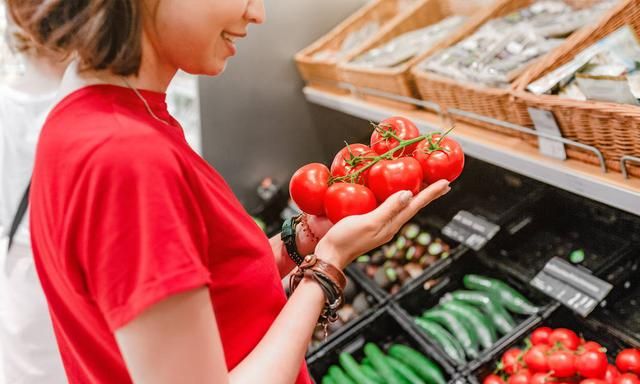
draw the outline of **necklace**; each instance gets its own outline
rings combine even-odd
[[[121,77],[121,79],[127,87],[131,89],[142,102],[144,105],[149,114],[155,119],[167,125],[171,125],[166,121],[158,117],[153,111],[146,100],[137,89],[130,84],[125,77]]]

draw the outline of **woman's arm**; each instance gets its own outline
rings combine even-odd
[[[270,238],[270,242],[279,271],[281,278],[283,278],[290,273],[296,264],[291,260],[279,234]],[[296,227],[296,243],[298,251],[303,256],[313,253],[317,243],[317,239],[315,239],[302,229],[302,225],[300,222]],[[307,216],[307,222],[314,235],[321,239],[333,225],[327,218],[312,216]]]
[[[324,293],[315,281],[305,279],[294,292],[268,331],[257,346],[239,365],[229,373],[225,363],[223,350],[208,291],[205,287],[170,297],[155,305],[115,332],[117,341],[133,381],[137,384],[170,384],[239,383],[284,384],[293,383],[299,372],[311,336],[323,307]],[[447,183],[440,182],[434,184],[412,199],[410,193],[399,193],[391,197],[377,209],[369,214],[345,218],[333,227],[318,245],[315,252],[318,257],[342,269],[355,257],[390,240],[403,224],[416,214],[418,210],[448,191]]]

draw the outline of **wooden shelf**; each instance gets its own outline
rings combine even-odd
[[[538,150],[520,139],[509,137],[470,125],[458,122],[452,136],[459,141],[466,153],[471,156],[540,181],[640,216],[640,178],[624,179],[620,173],[614,172],[603,173],[600,168],[571,159],[564,161],[554,159],[541,155]],[[413,119],[423,132],[439,131],[443,129],[440,117],[435,114],[422,110],[414,110],[397,107],[358,98],[354,96],[334,93],[315,87],[304,87],[304,94],[309,102],[351,115],[366,120],[377,122],[390,116],[399,114]]]

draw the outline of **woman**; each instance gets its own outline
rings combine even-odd
[[[279,280],[294,268],[278,238],[268,241],[243,209],[219,175],[186,145],[180,126],[167,112],[163,93],[178,68],[194,74],[218,75],[236,51],[235,41],[246,36],[248,25],[264,22],[263,0],[8,0],[13,17],[43,45],[77,55],[81,71],[63,83],[70,94],[53,109],[42,131],[37,153],[31,193],[32,238],[37,268],[48,302],[62,356],[70,383],[310,383],[302,358],[318,318],[339,293],[339,271],[360,254],[391,239],[394,233],[422,207],[449,190],[446,181],[437,182],[413,198],[409,191],[398,192],[372,213],[345,219],[334,226],[316,243],[308,238],[297,238],[299,253],[315,253],[304,266],[310,268],[287,302]],[[311,224],[303,233],[322,232]]]
[[[9,22],[8,37],[18,49],[16,53],[24,64],[24,74],[10,78],[0,85],[0,234],[6,241],[0,241],[0,312],[0,346],[4,373],[0,371],[0,384],[62,384],[66,381],[44,295],[36,273],[29,238],[28,219],[22,218],[13,238],[11,249],[7,254],[6,240],[31,176],[38,136],[46,115],[55,102],[55,96],[67,62],[54,53],[37,48]]]

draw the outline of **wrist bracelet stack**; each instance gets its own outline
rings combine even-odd
[[[305,276],[312,278],[319,284],[323,291],[325,296],[325,305],[319,321],[324,330],[325,340],[328,335],[327,328],[329,323],[337,320],[337,310],[341,308],[344,303],[343,291],[346,285],[346,277],[342,271],[334,266],[317,258],[316,255],[307,255],[297,269],[295,273],[290,276],[289,286],[290,292],[294,291]]]

